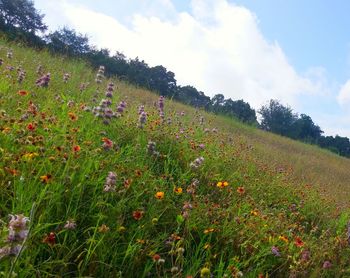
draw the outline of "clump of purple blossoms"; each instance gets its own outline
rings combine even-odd
[[[48,73],[42,76],[38,79],[36,81],[36,85],[40,87],[48,87],[51,77],[51,75],[52,74]]]
[[[280,253],[278,247],[274,246],[272,246],[271,251],[274,256],[279,257],[282,255]]]
[[[13,54],[12,50],[8,50],[7,54],[7,58],[10,59],[12,59],[13,58]]]
[[[105,97],[110,98],[114,97],[113,96],[114,87],[114,83],[110,82],[107,87],[107,89],[105,93]]]
[[[162,120],[164,120],[165,115],[164,110],[164,100],[165,100],[164,96],[160,96],[158,102],[159,115]]]
[[[121,101],[118,105],[117,108],[117,112],[121,114],[123,113],[126,107],[127,103],[125,101]]]
[[[70,74],[69,73],[65,73],[63,76],[63,79],[64,83],[67,83],[70,78]]]
[[[76,229],[76,225],[77,227],[75,220],[73,219],[69,219],[68,221],[67,219],[65,226],[64,224],[64,228],[68,230],[72,230]]]
[[[103,191],[106,192],[115,192],[115,188],[117,176],[116,173],[112,172],[109,172],[107,177],[106,180]]]
[[[139,116],[139,123],[138,127],[141,128],[143,128],[146,123],[147,119],[147,113],[143,111]]]
[[[159,152],[157,151],[156,150],[156,143],[152,141],[148,141],[147,148],[148,154],[149,154],[153,156],[159,156]]]
[[[8,225],[8,232],[9,232],[6,243],[8,244],[4,247],[0,248],[0,259],[5,256],[18,255],[22,247],[22,246],[28,235],[29,231],[28,222],[29,224],[29,218],[24,216],[23,214],[18,214],[20,215],[10,215],[11,218]]]
[[[26,74],[26,73],[20,66],[17,70],[17,75],[18,75],[17,79],[18,83],[19,83],[21,84],[25,78]]]
[[[104,76],[105,68],[105,67],[101,65],[100,67],[99,65],[98,73],[97,71],[95,82],[96,80],[97,85],[98,84],[102,83],[102,80]]]
[[[197,158],[192,162],[190,163],[190,167],[194,169],[198,169],[203,163],[204,162],[204,158],[203,157],[199,157]]]

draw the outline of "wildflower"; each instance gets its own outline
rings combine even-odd
[[[26,75],[26,72],[21,68],[20,67],[17,71],[18,76],[17,79],[18,83],[22,83]]]
[[[3,63],[3,59],[0,58],[0,67]]]
[[[36,85],[39,87],[48,87],[51,77],[51,74],[49,73],[45,74],[47,75],[43,75],[38,79],[36,81]]]
[[[70,230],[74,230],[76,227],[77,226],[75,221],[72,219],[68,220],[67,220],[66,224],[64,226],[65,229]]]
[[[326,260],[327,261],[324,261],[323,265],[323,269],[328,269],[332,267],[332,263],[330,261]]]
[[[36,128],[35,124],[31,123],[30,122],[27,126],[27,130],[32,131],[34,131]]]
[[[113,145],[113,141],[111,141],[111,140],[107,138],[103,138],[102,141],[103,141],[103,145],[102,146],[106,151],[112,149],[114,144]]]
[[[63,79],[64,83],[67,83],[70,78],[70,74],[69,73],[65,73],[63,76]]]
[[[297,247],[300,247],[304,246],[304,242],[302,241],[300,237],[296,237],[294,242]]]
[[[24,96],[29,94],[28,91],[24,90],[19,90],[18,93],[19,95]]]
[[[156,198],[160,200],[164,198],[164,192],[157,192],[155,195]]]
[[[119,234],[120,233],[124,233],[126,230],[127,229],[123,226],[120,226],[118,229]]]
[[[54,232],[50,232],[49,234],[44,237],[43,242],[44,243],[48,244],[49,246],[53,246],[56,242],[56,236]]]
[[[75,113],[69,112],[68,114],[69,118],[73,121],[76,121],[78,118]]]
[[[125,101],[121,101],[117,107],[117,112],[122,113],[123,113],[125,108],[126,108],[126,104],[127,105]]]
[[[114,97],[113,96],[114,87],[114,83],[110,82],[107,87],[107,91],[105,93],[105,97],[110,98]]]
[[[148,141],[147,148],[149,154],[151,155],[158,156],[159,154],[160,153],[156,151],[156,143],[152,141]]]
[[[207,267],[203,267],[200,272],[200,277],[210,277],[210,269]]]
[[[8,49],[7,55],[6,55],[8,59],[12,59],[13,57],[13,53],[11,49],[9,51]]]
[[[82,148],[78,145],[75,145],[73,148],[74,153],[75,152],[79,152],[81,149]]]
[[[44,183],[48,183],[52,176],[50,174],[46,175],[40,176],[41,181]]]
[[[99,66],[98,73],[97,71],[95,82],[96,80],[97,85],[98,84],[102,83],[102,78],[104,77],[105,67],[103,66]]]
[[[240,193],[238,194],[243,195],[245,192],[245,188],[241,186],[237,188],[237,193]]]
[[[158,262],[161,258],[162,257],[158,254],[155,254],[155,256],[154,254],[152,258],[154,262]]]
[[[282,255],[280,254],[279,251],[278,247],[274,246],[272,246],[271,251],[274,256],[279,257]]]
[[[147,120],[147,113],[143,111],[140,113],[139,119],[139,123],[138,127],[141,128],[143,128]]]
[[[135,212],[134,210],[132,214],[134,219],[138,221],[143,217],[144,212],[139,210],[136,210]]]
[[[178,188],[174,188],[174,191],[175,193],[180,195],[181,193],[182,195],[183,189],[180,187],[176,187]]]
[[[226,187],[230,184],[226,181],[220,181],[217,183],[217,187],[222,188]]]
[[[286,236],[282,235],[280,235],[279,238],[279,240],[284,241],[286,243],[290,242],[289,241],[289,240]]]
[[[308,250],[303,250],[301,254],[301,260],[304,261],[309,261],[310,259],[310,251]]]
[[[116,181],[117,177],[116,173],[112,172],[109,172],[107,177],[106,180],[104,187],[104,192],[114,192],[115,190]]]
[[[204,162],[204,158],[202,157],[198,157],[200,158],[196,158],[194,161],[190,163],[190,167],[194,169],[196,169],[200,167],[203,163]]]
[[[11,219],[10,219],[8,227],[9,229],[8,241],[23,241],[26,239],[29,230],[27,226],[28,226],[29,218],[24,216],[23,214],[18,214],[20,215],[10,215]]]
[[[213,228],[209,228],[204,230],[204,234],[206,234],[214,232],[215,229]]]
[[[99,227],[98,231],[101,233],[107,233],[109,231],[109,227],[104,224],[103,224]]]
[[[152,218],[152,224],[154,225],[158,223],[158,218]]]

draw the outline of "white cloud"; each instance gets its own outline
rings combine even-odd
[[[347,104],[349,107],[350,103],[350,80],[346,80],[348,81],[344,84],[342,86],[340,89],[339,93],[337,97],[338,102],[341,106],[345,107]]]
[[[51,25],[65,23],[82,33],[86,33],[90,36],[92,43],[98,46],[120,51],[133,58],[138,56],[152,66],[162,64],[175,73],[179,84],[184,85],[189,84],[211,96],[217,93],[221,93],[233,99],[243,99],[255,107],[259,107],[264,102],[272,98],[276,98],[294,107],[298,107],[298,96],[305,94],[316,94],[319,90],[323,90],[323,83],[318,81],[318,77],[298,74],[289,63],[287,57],[277,42],[270,42],[266,40],[259,29],[256,16],[249,10],[243,7],[228,3],[227,0],[191,0],[192,12],[177,13],[170,0],[157,0],[152,6],[152,16],[147,12],[139,11],[131,15],[131,24],[127,26],[116,18],[95,11],[84,6],[63,0],[55,1],[55,7],[50,7],[41,0],[37,0],[46,15],[46,21]],[[169,20],[156,14],[164,12],[173,14]]]

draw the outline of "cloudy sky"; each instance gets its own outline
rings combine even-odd
[[[341,0],[263,0],[98,0],[34,0],[36,8],[46,15],[44,20],[52,31],[67,26],[89,36],[91,44],[122,52],[129,58],[141,57],[151,66],[162,65],[174,72],[179,85],[191,85],[211,96],[221,93],[227,98],[242,99],[250,103],[254,108],[258,108],[270,99],[278,99],[284,104],[288,104],[297,112],[307,114],[329,135],[350,136],[350,45],[349,18],[350,2]]]

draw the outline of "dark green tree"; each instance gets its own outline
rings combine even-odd
[[[149,88],[158,92],[162,95],[164,96],[173,97],[176,91],[176,85],[175,74],[172,72],[167,70],[165,67],[161,66],[156,66],[149,69]]]
[[[291,127],[291,137],[295,139],[310,143],[317,143],[323,132],[319,126],[314,123],[310,116],[303,114],[302,113],[296,121],[295,121]]]
[[[249,103],[247,103],[242,100],[238,100],[234,101],[231,99],[226,99],[221,107],[223,113],[232,117],[234,117],[238,119],[243,122],[251,124],[257,124],[257,120],[255,110],[250,107]]]
[[[5,31],[12,31],[17,30],[30,33],[34,33],[38,31],[43,32],[47,30],[47,26],[43,23],[43,19],[44,15],[41,14],[35,9],[33,1],[23,0],[0,0],[0,27]]]
[[[270,100],[268,104],[262,106],[258,112],[262,116],[260,127],[264,130],[268,131],[285,136],[290,136],[291,132],[291,128],[294,123],[297,119],[297,117],[289,106],[283,106],[279,101],[275,100]]]
[[[61,29],[47,35],[46,38],[49,47],[52,51],[62,53],[67,55],[76,56],[80,56],[84,55],[88,53],[92,50],[89,44],[89,40],[87,36],[75,32],[75,30],[65,27]]]

